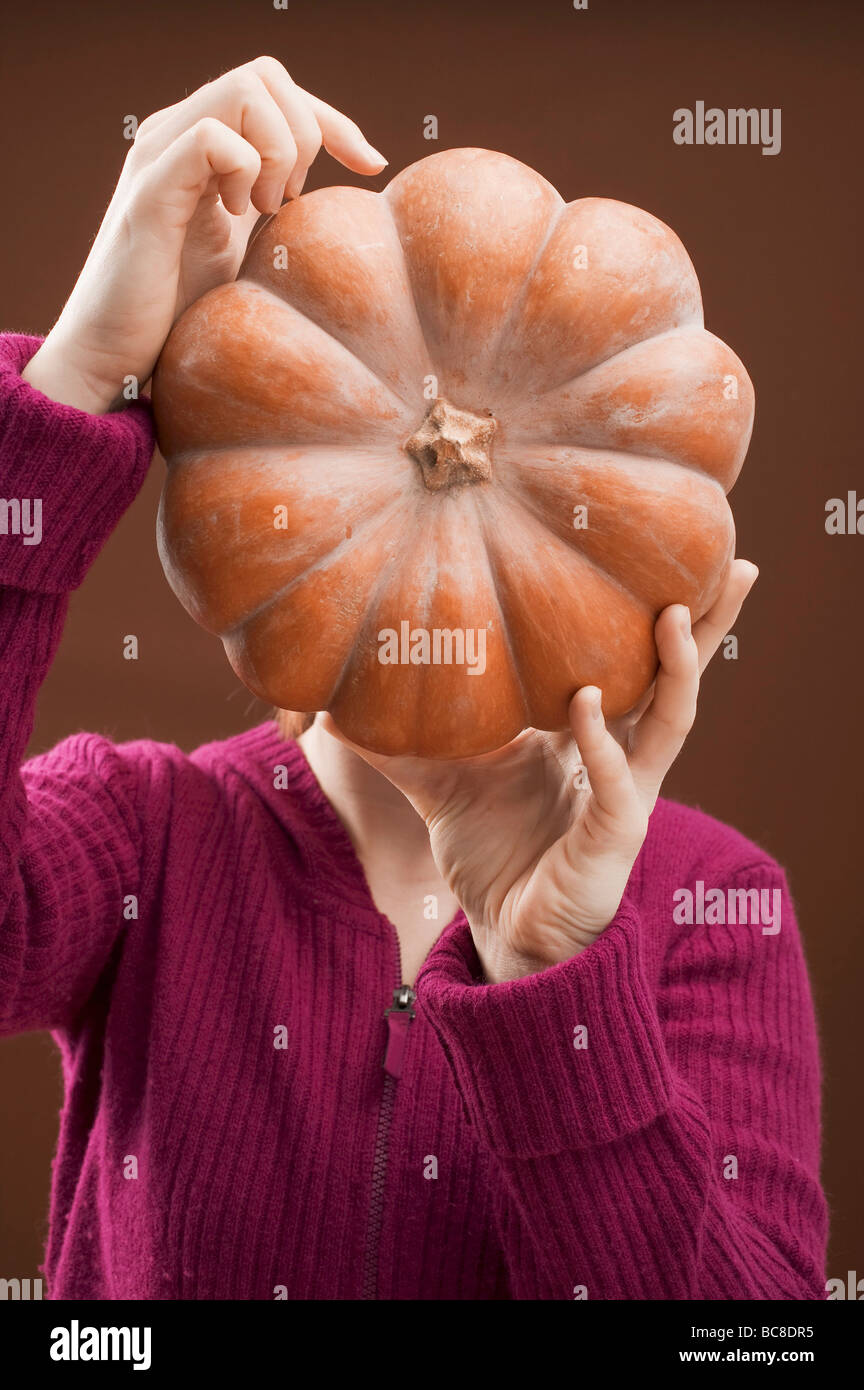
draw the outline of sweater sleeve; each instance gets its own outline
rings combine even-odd
[[[149,401],[137,401],[121,412],[98,417],[51,401],[19,375],[39,345],[38,337],[0,334],[0,704],[0,1033],[69,1024],[87,1000],[122,925],[124,896],[136,892],[140,842],[129,771],[109,741],[81,734],[21,768],[33,724],[36,698],[60,640],[70,591],[76,587],[143,481],[154,448]]]
[[[418,980],[418,998],[438,1035],[477,1138],[494,1156],[504,1194],[500,1219],[513,1296],[522,1299],[824,1299],[826,1212],[818,1177],[820,1072],[815,1026],[804,959],[785,875],[773,862],[735,874],[727,887],[780,893],[781,931],[766,935],[759,925],[690,926],[670,950],[657,990],[650,987],[642,957],[645,924],[627,894],[615,919],[596,942],[569,961],[511,983],[482,985],[470,930],[460,926],[439,941]]]

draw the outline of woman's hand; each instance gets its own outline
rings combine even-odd
[[[574,956],[596,939],[617,911],[665,775],[681,749],[695,716],[700,674],[734,622],[759,570],[747,561],[734,561],[722,595],[691,632],[689,611],[679,604],[662,611],[655,628],[660,667],[654,686],[634,716],[613,735],[604,723],[599,689],[585,686],[573,697],[569,712],[572,735],[526,730],[510,744],[482,757],[446,762],[376,755],[348,744],[397,786],[425,819],[437,868],[465,910],[487,981],[517,978]],[[330,716],[324,716],[326,729],[347,744]]]
[[[140,125],[104,219],[78,281],[54,328],[22,374],[30,383],[54,399],[99,414],[122,398],[124,379],[133,375],[143,389],[174,320],[187,306],[211,288],[234,278],[258,215],[277,211],[285,196],[298,197],[309,168],[322,145],[345,166],[367,176],[381,171],[387,161],[367,142],[355,122],[297,86],[278,60],[264,56],[221,76],[177,104],[148,117]]]

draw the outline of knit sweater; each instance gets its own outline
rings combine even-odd
[[[763,850],[707,815],[661,799],[613,923],[579,956],[514,982],[485,984],[464,914],[443,927],[417,979],[415,1007],[386,1015],[401,977],[396,929],[376,907],[350,839],[296,742],[283,741],[274,721],[187,754],[168,744],[77,734],[22,766],[38,691],[61,636],[67,599],[141,484],[154,446],[148,401],[99,418],[49,400],[19,377],[39,340],[12,334],[0,339],[0,484],[8,520],[0,541],[2,699],[0,862],[0,1026],[4,1033],[49,1028],[61,1049],[65,1088],[44,1269],[50,1296],[59,1299],[824,1299],[825,1202],[819,1184],[819,1058],[806,970],[785,874]],[[28,545],[9,500],[42,499],[42,541]],[[782,909],[770,926],[730,907],[753,888]],[[682,921],[683,889],[693,893],[695,922]],[[698,910],[713,889],[723,908]]]

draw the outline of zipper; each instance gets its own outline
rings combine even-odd
[[[416,997],[415,991],[406,984],[400,984],[393,990],[393,1004],[385,1010],[383,1017],[387,1026],[387,1043],[382,1065],[384,1073],[372,1176],[372,1187],[368,1222],[362,1299],[375,1300],[377,1296],[379,1253],[382,1225],[389,1138],[395,1101],[396,1084],[401,1074],[409,1027],[415,1017],[414,1004]]]
[[[393,1004],[383,1013],[388,1029],[388,1038],[383,1064],[387,1077],[397,1081],[401,1074],[408,1029],[415,1016],[413,1007],[416,997],[414,990],[408,985],[402,984],[393,991]]]

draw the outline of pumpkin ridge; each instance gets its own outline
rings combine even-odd
[[[571,543],[549,527],[542,512],[518,481],[505,481],[501,481],[499,491],[505,493],[512,503],[523,510],[539,523],[544,532],[556,538],[564,547],[580,557],[605,578],[618,587],[624,595],[648,612],[653,612],[652,606],[640,598],[638,593],[622,578],[609,569],[592,554],[580,546],[576,539]],[[689,568],[682,565],[675,554],[661,538],[654,534],[658,547],[684,575],[695,582],[699,577]],[[720,492],[724,503],[728,497],[721,484],[709,474],[685,464],[679,465],[675,460],[661,459],[671,466],[686,467]],[[619,454],[626,460],[639,459],[639,455],[622,451],[585,449],[584,452],[604,453],[608,456]],[[502,463],[513,462],[512,452],[510,458],[505,458]],[[651,460],[645,459],[646,464],[650,465]],[[574,531],[574,539],[580,534]],[[554,448],[568,446],[550,446]]]
[[[353,358],[368,374],[376,382],[384,389],[391,398],[401,406],[411,408],[415,403],[404,398],[353,350],[349,347],[336,335],[322,325],[314,318],[300,309],[287,297],[278,294],[268,286],[255,279],[250,275],[244,275],[243,279],[232,282],[239,287],[245,284],[254,285],[256,290],[270,300],[283,307],[286,305],[301,318],[312,324],[326,337],[338,345],[342,352]]]
[[[553,449],[577,449],[582,452],[610,456],[619,455],[626,460],[642,461],[649,468],[655,460],[696,474],[718,488],[726,498],[728,494],[721,481],[706,469],[701,468],[687,460],[674,457],[668,452],[656,451],[652,453],[616,448],[610,446],[585,444],[571,438],[566,441],[545,441],[542,447]],[[501,461],[512,461],[518,468],[518,462],[511,457],[521,451],[530,452],[530,446],[517,436],[510,441],[509,449],[510,459],[506,454],[502,454]]]
[[[329,556],[352,529],[364,526],[394,502],[394,461],[400,462],[396,453],[387,460],[380,448],[367,449],[347,459],[344,451],[328,445],[288,451],[284,445],[266,451],[254,446],[217,455],[205,450],[167,471],[157,519],[157,547],[168,579],[184,606],[206,630],[215,633],[232,630],[240,614],[254,612],[276,585],[281,589]],[[292,514],[274,547],[268,544],[269,526],[275,524],[269,506],[284,504]],[[321,529],[298,523],[313,494],[328,512]],[[223,591],[217,600],[219,619],[211,608],[220,586],[213,581],[216,574],[233,594],[236,580],[243,598],[239,606]],[[207,571],[206,546],[201,547],[201,533],[221,538],[217,555],[211,551],[211,568]],[[245,566],[238,544],[242,538],[255,549],[255,560]],[[167,519],[185,515],[182,540]],[[194,522],[190,513],[203,493],[210,499],[205,515],[199,504]],[[411,472],[406,465],[401,478],[403,494]],[[251,484],[238,495],[244,471]],[[250,571],[259,574],[259,581],[246,584]],[[327,501],[335,493],[335,506]]]
[[[404,275],[410,294],[416,327],[428,362],[433,368],[436,379],[441,377],[440,367],[434,358],[424,330],[417,299],[417,292],[411,272],[400,228],[395,216],[392,205],[388,197],[389,185],[381,195],[391,221],[400,250]]]
[[[323,453],[339,450],[340,446],[334,442],[324,441],[294,443],[286,442],[284,437],[269,439],[265,437],[255,439],[254,444],[240,444],[229,442],[195,446],[171,454],[170,465],[172,471],[176,466],[182,467],[202,457],[224,454],[235,454],[242,449],[289,452],[296,450],[309,454],[319,451]],[[378,455],[382,447],[382,441],[366,440],[363,445],[357,446],[357,453],[364,449]],[[402,451],[398,442],[399,434],[395,434],[392,441],[397,453]],[[381,466],[390,468],[393,464],[385,464]]]
[[[495,560],[494,533],[489,534],[491,519],[481,515],[481,532],[483,539],[483,549],[500,617],[503,638],[523,704],[526,722],[522,731],[518,731],[515,737],[526,728],[534,728],[530,723],[532,711],[531,704],[524,683],[520,663],[516,657],[508,620],[501,602],[498,578],[501,566]]]
[[[528,723],[531,711],[530,704],[525,688],[519,663],[516,658],[508,620],[501,603],[496,565],[489,544],[489,519],[482,505],[482,498],[475,495],[471,499],[477,515],[479,532],[482,540],[482,551],[500,619],[502,638],[504,642],[515,681],[523,706],[525,722],[523,728],[530,727]],[[513,737],[518,737],[519,730]]]
[[[498,591],[494,573],[485,543],[484,523],[477,493],[472,489],[468,495],[464,495],[460,505],[460,512],[473,511],[473,528],[481,544],[473,554],[483,555],[490,593],[501,621],[500,629],[507,654],[509,670],[521,701],[524,719],[528,718],[528,705],[518,666],[515,661],[512,644],[498,596]],[[365,620],[359,630],[336,684],[328,696],[327,709],[332,711],[332,706],[337,701],[350,664],[358,647],[362,646],[367,634],[376,628],[379,613],[378,602],[384,588],[384,580],[394,578],[382,571],[367,601]],[[418,514],[429,513],[421,495],[415,503]],[[428,716],[428,708],[426,712],[417,710],[417,719],[420,723]],[[413,742],[418,745],[418,729],[415,723]],[[400,576],[397,572],[395,577],[398,584]],[[520,733],[518,728],[512,737]],[[437,754],[426,754],[435,758]]]
[[[343,446],[333,442],[290,443],[282,437],[276,439],[255,439],[254,443],[239,445],[230,442],[196,446],[171,455],[170,468],[185,467],[201,458],[225,454],[234,455],[246,451],[251,453],[271,451],[282,454],[298,452],[308,456],[320,454],[324,456],[344,452]],[[354,449],[357,454],[366,454],[375,459],[381,456],[382,442],[368,440]],[[393,461],[381,460],[382,473],[392,473]],[[397,436],[391,442],[396,457],[402,452]]]
[[[502,343],[524,305],[537,268],[565,209],[570,205],[561,198],[555,214],[551,216],[534,258],[521,286],[520,292],[515,298],[498,331],[491,353],[494,361],[497,357]],[[493,387],[499,384],[497,378],[491,383]]]
[[[228,629],[218,635],[222,638],[233,636],[238,630],[265,613],[290,593],[292,589],[308,576],[323,568],[332,558],[353,545],[360,537],[364,537],[370,530],[392,520],[393,516],[405,505],[405,496],[398,496],[388,508],[373,515],[353,529],[350,537],[346,537],[314,563],[273,594],[264,602],[239,619]]]
[[[617,349],[595,362],[586,370],[570,376],[536,394],[539,402],[546,396],[563,389],[572,382],[581,381],[616,358],[626,358],[628,354],[648,343],[656,343],[673,335],[692,331],[714,337],[705,327],[704,322],[697,324],[695,322],[676,325],[660,333],[650,334],[631,343],[626,348]]]
[[[350,643],[341,667],[324,702],[324,708],[329,712],[331,706],[335,701],[358,646],[365,632],[369,620],[367,616],[367,623],[362,624],[357,628],[353,642]],[[387,570],[383,568],[376,577],[367,597],[366,604],[367,615],[371,615],[375,611],[374,606],[387,577]],[[404,499],[399,499],[399,503],[386,513],[382,521],[382,529],[384,521],[397,510]],[[368,530],[367,526],[360,530]]]
[[[619,593],[633,612],[640,615],[652,630],[657,615],[651,605],[632,593],[613,575],[606,572],[602,566],[594,564],[588,556],[569,547],[537,517],[528,506],[522,509],[535,530],[548,539],[556,549],[578,568],[582,565],[602,577],[610,587]],[[489,518],[491,546],[491,569],[497,595],[501,587],[498,583],[498,576],[506,571],[507,555],[499,553],[495,543],[501,531],[494,527],[494,518]],[[599,683],[596,678],[576,683],[570,697],[585,684]],[[517,670],[520,690],[524,690],[520,666],[514,663]],[[545,723],[530,726],[552,732],[556,731]],[[604,687],[604,709],[610,691]],[[652,642],[655,666],[657,659],[656,647]],[[579,651],[578,636],[574,642],[574,651]],[[566,723],[555,727],[560,731],[566,729]],[[531,703],[526,701],[530,718],[531,712]],[[573,565],[568,563],[568,568],[573,575]],[[622,707],[617,713],[627,712]]]
[[[342,666],[327,697],[325,707],[329,712],[331,707],[336,701],[359,646],[361,645],[368,630],[374,626],[378,610],[378,602],[386,581],[392,578],[382,567],[369,593],[366,605],[366,619],[358,627],[354,639],[349,648]]]
[[[503,484],[500,491],[505,492],[512,501],[541,528],[545,534],[560,544],[564,551],[577,556],[605,578],[638,607],[649,614],[653,611],[651,605],[642,599],[625,583],[577,545],[571,545],[548,526],[543,516],[520,491]]]
[[[660,460],[696,472],[718,483],[726,496],[732,490],[742,467],[753,426],[752,384],[741,360],[722,340],[704,328],[676,328],[641,341],[515,409],[508,428],[512,445],[575,446],[583,450],[606,449]],[[731,415],[724,423],[717,412],[708,439],[714,447],[687,438],[686,423],[704,418],[703,395],[712,382],[719,388],[726,371],[744,379],[744,397],[730,407]],[[657,371],[656,359],[649,374],[644,364],[664,355],[664,342],[675,347],[662,371],[669,378],[641,414],[638,398]],[[587,438],[583,435],[579,415],[587,421]],[[602,402],[599,420],[591,411]],[[538,427],[537,416],[543,417],[546,410],[549,417]],[[631,406],[632,419],[622,418]],[[632,353],[633,362],[620,362]]]

